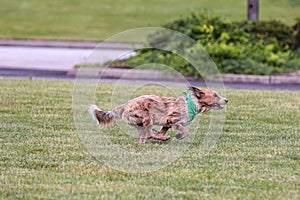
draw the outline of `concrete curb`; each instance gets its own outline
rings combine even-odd
[[[87,78],[99,78],[99,75],[101,75],[101,78],[116,79],[121,79],[119,78],[130,80],[161,80],[174,81],[183,80],[178,76],[170,75],[166,74],[153,70],[128,69],[116,68],[99,69],[93,68],[85,68],[87,69],[82,68],[80,71],[80,76]],[[268,85],[285,84],[300,84],[300,77],[297,72],[295,75],[291,74],[291,75],[264,76],[256,75],[249,75],[227,74],[222,76],[223,83],[235,83],[264,84]],[[79,69],[74,69],[67,72],[68,76],[76,76]],[[187,77],[188,80],[196,81],[195,79]]]
[[[76,69],[68,71],[67,75],[70,76],[81,76],[78,78],[99,78],[101,74],[101,78],[108,79],[115,79],[134,80],[145,80],[149,81],[152,80],[177,81],[181,81],[183,80],[183,76],[176,75],[155,70],[149,70],[133,69],[111,68],[103,69],[88,68],[84,69]]]
[[[0,39],[0,46],[4,46],[25,47],[38,47],[59,48],[66,48],[87,49],[93,49],[96,47],[98,47],[102,49],[113,49],[128,50],[132,50],[134,45],[134,47],[141,47],[141,44],[118,43],[108,42],[97,42],[77,41],[73,41],[45,40],[24,40],[4,39]]]
[[[300,84],[300,76],[298,75],[289,75],[291,76],[283,75],[264,76],[262,75],[247,75],[231,74],[227,74],[222,76],[223,82],[228,83],[247,83],[266,84]]]

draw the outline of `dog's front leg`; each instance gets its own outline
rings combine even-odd
[[[188,135],[188,131],[185,127],[180,124],[176,124],[172,126],[172,128],[180,132],[176,135],[176,138],[181,140],[182,139]]]

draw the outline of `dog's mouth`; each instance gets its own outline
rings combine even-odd
[[[223,109],[223,106],[221,104],[217,103],[213,103],[211,106],[212,109],[219,110]]]

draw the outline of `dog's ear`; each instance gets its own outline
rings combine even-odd
[[[190,88],[189,86],[189,90],[191,90],[198,99],[202,98],[205,94],[203,91],[195,87],[191,86]]]

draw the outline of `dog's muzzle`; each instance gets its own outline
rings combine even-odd
[[[228,103],[228,99],[224,98],[225,99],[221,99],[223,100],[219,102],[221,103],[213,103],[211,107],[211,108],[216,110],[220,110],[224,108],[223,105],[226,105]]]
[[[222,105],[217,103],[213,103],[211,107],[213,109],[218,110],[223,109],[223,106]]]

